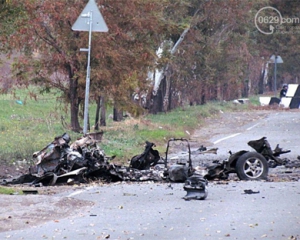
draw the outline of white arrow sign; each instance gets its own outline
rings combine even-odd
[[[90,21],[91,23],[90,17],[92,14],[92,32],[107,32],[108,28],[96,4],[95,0],[89,0],[89,1],[84,9],[73,25],[71,30],[78,31],[89,31],[90,29]]]

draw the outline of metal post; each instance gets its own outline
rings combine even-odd
[[[277,71],[277,55],[275,55],[274,68],[274,92],[275,98],[277,95],[277,81],[276,77]]]
[[[87,133],[88,117],[89,96],[90,80],[90,60],[91,46],[92,28],[92,13],[90,10],[89,15],[89,35],[88,52],[88,58],[87,67],[86,84],[85,97],[84,114],[84,125],[83,134],[85,134]]]

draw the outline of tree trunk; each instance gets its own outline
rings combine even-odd
[[[167,76],[166,79],[166,91],[164,95],[163,104],[163,111],[166,113],[168,111],[169,103],[169,98],[170,94],[169,89],[169,80]]]
[[[159,88],[156,92],[156,94],[151,93],[150,98],[151,99],[147,100],[148,104],[149,113],[154,114],[156,114],[160,112],[163,112],[163,105],[164,99],[165,87],[166,83],[164,78],[160,83]]]
[[[99,130],[99,125],[102,126],[106,126],[106,110],[105,106],[104,97],[99,96],[97,102],[96,112],[95,125],[95,130]],[[100,116],[100,122],[99,119],[99,114]]]
[[[218,81],[216,85],[217,89],[217,99],[218,101],[222,101],[222,90],[221,83]]]
[[[259,80],[258,89],[258,94],[263,94],[264,92],[264,81],[265,75],[265,71],[264,69],[261,73]]]
[[[244,82],[243,87],[243,89],[240,88],[241,92],[240,96],[237,97],[241,98],[247,98],[249,97],[249,93],[251,84],[251,80],[250,79],[246,79]]]
[[[206,102],[206,86],[205,88],[202,84],[201,91],[201,105],[204,105]]]
[[[113,121],[122,121],[123,119],[123,111],[118,109],[115,107],[114,106],[113,113]]]
[[[154,87],[154,88],[151,94],[150,99],[151,103],[148,104],[150,113],[155,114],[158,112],[167,111],[170,105],[169,98],[170,100],[170,78],[171,72],[170,64],[168,63],[162,73],[159,74],[158,80]],[[184,39],[188,32],[189,32],[190,28],[188,27],[189,28],[185,29],[177,41],[174,45],[171,50],[171,55],[174,55],[179,46]],[[161,96],[158,95],[161,94]]]
[[[101,102],[101,96],[98,96],[96,108],[95,124],[95,130],[99,130],[99,117]]]
[[[168,64],[165,71],[165,89],[164,97],[163,102],[163,111],[166,112],[169,110],[170,102],[171,86],[170,88],[171,82],[171,74],[172,68],[171,70],[170,64]]]
[[[103,97],[101,97],[101,104],[100,119],[100,126],[106,126],[106,111],[105,98]]]
[[[80,101],[78,97],[78,78],[75,79],[71,78],[69,80],[70,85],[69,88],[70,103],[71,121],[71,127],[72,131],[76,132],[80,132],[81,128],[79,122],[79,117],[78,119],[79,113],[79,105]]]

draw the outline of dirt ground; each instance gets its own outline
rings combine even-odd
[[[16,186],[16,190],[33,190],[38,192],[37,194],[17,195],[3,195],[0,199],[0,232],[31,227],[47,221],[59,221],[60,218],[65,217],[69,215],[78,214],[85,209],[93,205],[92,202],[79,201],[69,197],[61,197],[60,194],[67,192],[74,192],[88,186],[86,185],[75,185],[71,186],[35,187],[21,186]],[[191,135],[191,147],[196,148],[202,145],[207,146],[212,144],[206,139],[210,139],[215,134],[222,132],[226,133],[232,129],[265,117],[271,110],[256,110],[254,111],[226,113],[221,113],[217,116],[215,118],[207,119],[205,124]],[[20,165],[15,166],[2,166],[0,169],[0,179],[9,179],[28,173],[28,166]],[[279,181],[280,178],[279,174],[270,174],[271,181]],[[288,177],[285,181],[289,181]]]

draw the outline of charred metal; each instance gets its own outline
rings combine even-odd
[[[236,173],[240,180],[248,180],[267,179],[269,167],[275,167],[281,165],[288,164],[288,161],[280,158],[280,154],[291,152],[288,150],[284,150],[277,145],[273,151],[265,137],[247,143],[256,151],[247,151],[243,150],[235,153],[230,153],[228,159],[221,161],[216,161],[209,164],[204,167],[194,166],[189,141],[183,138],[178,139],[174,138],[168,140],[165,157],[161,157],[158,151],[154,149],[155,144],[147,141],[143,152],[131,158],[129,166],[117,165],[110,162],[115,156],[108,157],[98,145],[101,141],[103,136],[103,132],[85,134],[84,136],[71,143],[70,136],[66,133],[60,136],[55,137],[53,141],[41,150],[33,153],[33,158],[35,165],[31,166],[28,173],[10,181],[3,181],[2,184],[26,184],[36,186],[49,186],[59,184],[63,184],[86,183],[92,181],[99,180],[108,182],[123,181],[144,181],[148,180],[155,181],[180,182],[184,183],[184,188],[187,192],[185,199],[205,199],[207,195],[207,180],[218,179],[227,179],[230,173]],[[177,142],[186,144],[187,150],[187,154],[185,159],[180,161],[174,161],[174,159],[170,159],[170,145]],[[217,154],[217,148],[208,149],[202,146],[197,150],[197,154]]]

